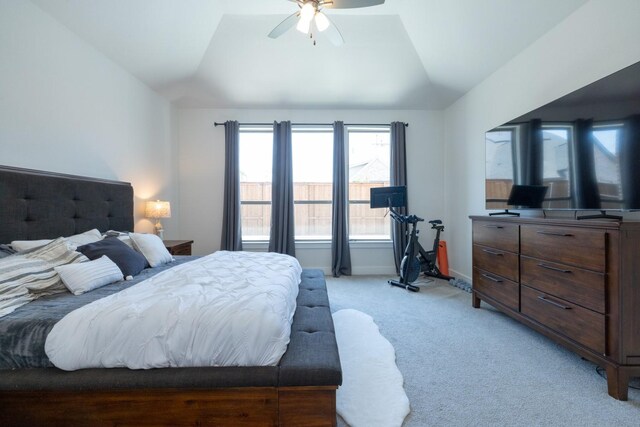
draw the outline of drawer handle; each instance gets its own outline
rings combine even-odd
[[[492,228],[501,229],[505,228],[503,226],[495,225],[484,225],[485,228]]]
[[[483,249],[483,252],[485,252],[489,254],[499,256],[503,256],[503,253],[501,252],[494,251],[486,249]]]
[[[569,237],[573,236],[573,234],[567,233],[549,232],[545,231],[537,231],[538,234],[548,235],[555,236]]]
[[[538,266],[546,269],[563,273],[572,273],[572,271],[571,270],[567,270],[551,266],[541,263],[539,263]]]
[[[564,305],[551,300],[547,299],[543,296],[538,296],[538,299],[557,307],[560,308],[567,310],[571,309],[571,307],[567,306]]]
[[[493,277],[489,275],[483,273],[482,276],[496,283],[502,283],[503,281],[499,279]]]

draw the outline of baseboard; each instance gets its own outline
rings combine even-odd
[[[472,279],[469,277],[453,269],[450,269],[450,275],[458,279],[461,279],[469,283],[472,283]]]
[[[352,268],[352,275],[354,276],[377,275],[390,276],[397,277],[396,269],[384,266],[361,266]],[[469,283],[472,283],[471,278],[455,270],[450,269],[450,274],[458,279],[461,279]],[[331,267],[321,266],[306,266],[303,268],[322,270],[325,275],[328,276],[332,275]]]
[[[355,276],[373,275],[396,276],[395,268],[391,268],[383,266],[361,266],[359,267],[352,267],[352,275]],[[331,267],[319,266],[306,266],[303,268],[310,269],[317,269],[322,270],[324,274],[328,276],[332,275]]]
[[[397,276],[395,269],[395,267],[383,266],[363,266],[359,267],[352,268],[352,275],[380,275]]]

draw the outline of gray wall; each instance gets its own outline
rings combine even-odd
[[[640,0],[592,0],[531,45],[459,100],[444,112],[445,173],[444,190],[447,221],[449,225],[449,261],[454,273],[467,279],[471,276],[471,226],[468,215],[485,213],[484,193],[485,156],[484,135],[486,131],[633,63],[640,61]]]
[[[150,198],[167,199],[176,203],[178,195],[174,173],[172,126],[172,109],[168,102],[41,10],[28,1],[1,1],[0,6],[0,121],[0,164],[133,182],[136,199],[136,228],[141,231],[152,231],[152,224],[143,217],[143,201]],[[166,237],[179,236],[177,217],[164,221]]]

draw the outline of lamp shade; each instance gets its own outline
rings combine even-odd
[[[321,12],[317,12],[315,16],[315,22],[317,27],[320,32],[324,31],[329,27],[330,23],[330,22],[325,14]]]
[[[296,28],[299,32],[307,34],[309,32],[310,28],[311,20],[307,20],[301,17],[298,22],[296,26]]]
[[[313,18],[316,12],[316,8],[313,2],[309,1],[304,4],[300,11],[300,19],[307,21],[311,21]]]
[[[157,200],[155,201],[147,201],[145,209],[145,216],[148,218],[171,218],[171,211],[170,202],[166,201]]]

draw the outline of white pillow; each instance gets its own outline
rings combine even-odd
[[[118,266],[105,255],[95,260],[80,263],[63,265],[55,267],[55,271],[58,273],[67,289],[75,295],[79,295],[103,286],[122,280],[122,272]]]
[[[132,241],[133,241],[134,249],[141,253],[147,260],[151,267],[156,267],[158,266],[174,260],[173,258],[164,245],[161,239],[156,235],[152,234],[130,233],[129,235]]]
[[[67,237],[65,239],[69,245],[70,248],[74,250],[80,246],[98,241],[103,238],[102,234],[96,229],[92,229],[85,232]]]
[[[64,238],[58,238],[48,244],[24,253],[14,255],[16,259],[21,258],[30,261],[35,265],[42,264],[42,266],[24,270],[19,269],[15,269],[13,273],[24,274],[31,272],[33,276],[37,276],[40,280],[34,281],[26,285],[30,295],[36,298],[41,296],[54,294],[60,292],[64,292],[66,288],[54,268],[62,265],[83,262],[89,260],[84,255],[69,249]]]
[[[103,238],[106,237],[111,237],[115,236],[116,237],[123,242],[133,249],[135,249],[133,245],[133,243],[130,237],[128,232],[124,232],[113,230],[108,230],[107,232],[103,233]]]
[[[40,247],[52,242],[54,240],[48,239],[43,239],[41,240],[23,240],[21,241],[17,240],[11,242],[11,247],[18,252],[24,251],[38,247]]]
[[[132,238],[131,240],[130,236],[126,235],[127,236],[118,236],[117,238],[122,241],[126,244],[133,249],[135,249],[133,245]]]

